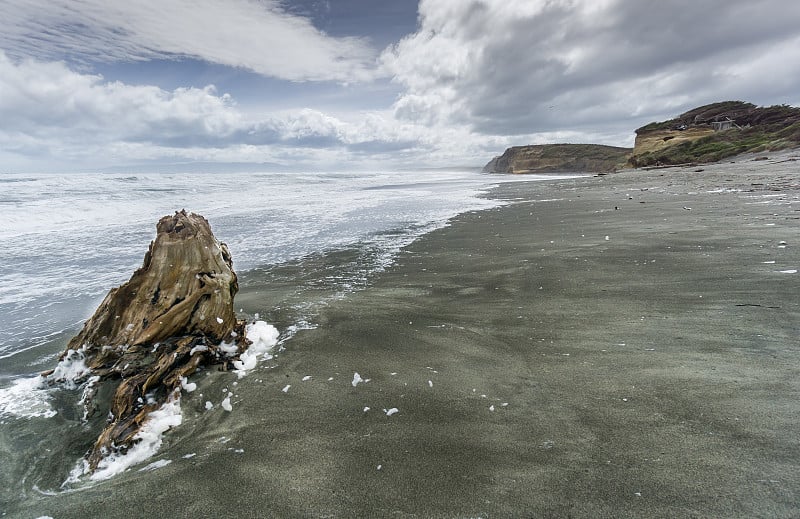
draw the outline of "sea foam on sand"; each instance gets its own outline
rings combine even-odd
[[[156,453],[161,446],[163,439],[163,434],[172,427],[182,424],[182,417],[180,407],[180,396],[177,391],[161,408],[149,414],[147,420],[142,428],[135,436],[138,442],[124,454],[114,453],[101,460],[95,472],[89,478],[93,480],[100,480],[107,479],[126,470],[133,465],[144,461]]]
[[[234,361],[233,365],[239,378],[241,378],[257,366],[259,355],[267,356],[272,348],[277,344],[279,333],[275,327],[261,320],[246,325],[245,337],[252,343],[245,352],[241,354],[239,360]]]

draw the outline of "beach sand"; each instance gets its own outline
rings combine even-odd
[[[287,351],[232,386],[233,374],[212,373],[196,392],[182,398],[186,424],[168,433],[158,458],[173,462],[146,474],[133,471],[86,490],[31,499],[26,510],[9,510],[10,517],[211,517],[798,517],[800,510],[800,275],[800,208],[800,165],[787,153],[757,162],[751,156],[712,166],[624,172],[601,177],[507,184],[491,195],[511,202],[500,209],[464,214],[403,250],[391,268],[372,279],[368,287],[322,307],[313,330],[302,330],[285,344]],[[291,291],[245,275],[237,307],[269,314],[272,301]],[[235,393],[232,412],[202,410],[205,399],[226,386]],[[352,385],[355,372],[368,381]]]

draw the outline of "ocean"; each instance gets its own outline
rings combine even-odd
[[[493,208],[508,202],[481,196],[500,182],[551,179],[555,177],[507,177],[467,171],[435,171],[420,172],[175,174],[5,174],[0,177],[0,238],[4,246],[0,250],[0,450],[4,455],[0,471],[0,513],[3,504],[73,488],[62,485],[93,437],[76,410],[80,388],[41,389],[37,373],[54,367],[69,338],[76,333],[110,289],[126,281],[141,263],[160,217],[184,209],[206,216],[216,237],[230,246],[236,272],[246,279],[249,272],[270,270],[280,273],[282,285],[292,294],[290,306],[276,319],[282,347],[298,329],[314,327],[313,307],[325,298],[336,297],[369,285],[370,278],[389,266],[401,249],[423,234],[446,225],[449,219],[463,212]],[[314,258],[335,258],[322,269]],[[270,315],[270,301],[260,303]]]

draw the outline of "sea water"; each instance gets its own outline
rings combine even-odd
[[[481,174],[474,171],[434,171],[414,172],[175,174],[0,174],[0,336],[0,452],[10,453],[0,465],[0,486],[6,488],[0,502],[21,498],[39,487],[51,458],[74,456],[81,448],[80,416],[71,416],[69,402],[59,405],[59,400],[78,400],[79,393],[42,394],[34,377],[37,372],[54,367],[60,352],[110,289],[126,281],[141,264],[160,217],[182,209],[205,215],[218,239],[228,244],[237,273],[298,261],[308,256],[340,250],[368,248],[370,261],[359,263],[357,272],[337,274],[342,289],[356,289],[368,283],[369,275],[389,266],[400,249],[421,235],[445,225],[449,219],[463,212],[494,207],[503,203],[480,196],[495,184],[520,178]],[[56,440],[63,431],[71,429],[75,452],[65,453]]]

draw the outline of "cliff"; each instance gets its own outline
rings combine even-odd
[[[770,151],[800,146],[800,108],[783,105],[760,107],[740,101],[726,101],[698,107],[670,120],[651,123],[636,130],[636,138],[633,153],[628,161],[629,165],[636,167],[708,162],[714,162],[740,153]]]
[[[502,155],[494,158],[484,167],[483,172],[490,173],[510,173],[514,174],[568,172],[585,172],[592,173],[611,172],[622,166],[628,158],[632,150],[628,148],[591,144],[548,144],[510,147]]]

